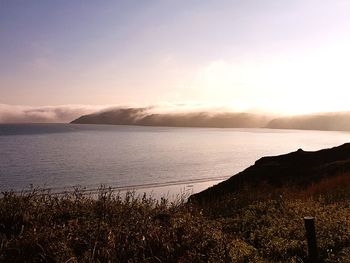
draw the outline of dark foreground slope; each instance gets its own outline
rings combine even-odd
[[[247,186],[258,187],[262,185],[269,185],[275,188],[288,186],[292,187],[304,188],[327,178],[350,172],[350,143],[345,144],[331,149],[326,149],[314,152],[307,152],[300,149],[294,152],[278,156],[264,157],[256,161],[255,164],[243,171],[233,176],[227,180],[197,194],[191,196],[191,200],[195,200],[200,201],[214,199],[227,194],[239,192],[242,188]]]
[[[48,190],[36,190],[21,193],[7,192],[0,193],[0,262],[185,262],[244,262],[261,263],[308,262],[303,216],[316,216],[317,239],[320,262],[329,263],[350,262],[350,174],[349,169],[350,143],[335,148],[314,152],[299,151],[281,156],[261,158],[256,164],[221,184],[192,197],[192,199],[206,200],[210,197],[213,202],[187,202],[183,199],[169,202],[164,198],[158,200],[145,196],[136,196],[134,192],[121,195],[103,187],[96,193],[88,195],[83,189],[61,195],[52,193]],[[270,185],[267,189],[262,182]]]
[[[0,193],[0,262],[90,262],[147,262],[151,263],[168,262],[223,262],[281,263],[286,262],[307,262],[307,249],[302,218],[307,215],[316,216],[317,235],[321,262],[328,263],[350,262],[350,218],[349,195],[342,195],[342,199],[324,201],[320,198],[295,199],[284,196],[282,200],[265,197],[259,200],[251,200],[247,203],[245,194],[237,198],[201,207],[180,202],[167,202],[165,198],[160,201],[144,197],[136,197],[131,192],[124,197],[105,189],[101,189],[97,196],[87,196],[78,191],[57,196],[48,192],[34,191],[26,194]],[[237,203],[246,203],[243,207]],[[349,186],[345,189],[349,194]]]

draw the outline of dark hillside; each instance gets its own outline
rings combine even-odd
[[[323,179],[328,178],[345,173],[350,171],[350,142],[330,149],[326,149],[314,152],[307,152],[300,149],[294,152],[278,156],[264,157],[256,161],[255,164],[249,167],[245,170],[233,176],[227,180],[197,194],[191,196],[191,200],[199,200],[216,198],[225,194],[239,192],[242,187],[247,185],[257,187],[262,184],[269,185],[275,187],[294,186],[304,188]]]

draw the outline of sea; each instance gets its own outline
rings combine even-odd
[[[110,187],[115,191],[124,191],[129,190],[151,194],[156,196],[183,195],[195,193],[220,182],[247,168],[261,157],[284,154],[301,148],[307,152],[340,145],[350,141],[350,132],[259,129],[203,128],[153,127],[106,125],[56,124],[0,124],[0,191],[26,191],[34,188],[47,189],[58,193],[78,188],[88,191],[93,191],[101,187]]]

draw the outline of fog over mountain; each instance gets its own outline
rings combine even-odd
[[[307,115],[286,117],[282,117],[274,119],[269,122],[267,126],[268,128],[283,129],[289,129],[312,130],[337,131],[350,131],[350,112],[337,112],[335,113],[323,113]]]
[[[126,125],[160,126],[183,127],[206,127],[229,128],[262,128],[285,129],[317,130],[334,131],[350,131],[350,112],[328,113],[295,116],[281,117],[277,117],[274,115],[254,113],[216,111],[212,112],[208,111],[202,111],[173,113],[169,112],[165,113],[154,113],[151,108],[133,108],[117,108],[106,110],[82,116],[71,123],[90,124],[103,124]]]
[[[182,105],[138,107],[125,106],[87,105],[70,105],[48,106],[23,106],[0,104],[0,123],[63,123],[98,124],[131,125],[154,126],[187,127],[206,127],[229,128],[260,128],[283,129],[317,130],[332,131],[350,131],[350,112],[339,112],[319,113],[303,115],[287,116],[266,113],[252,112],[234,112],[227,109],[190,107]]]
[[[48,106],[28,106],[16,105],[0,104],[0,123],[66,123],[84,114],[88,114],[99,110],[107,106],[77,105],[70,105]]]
[[[268,123],[269,117],[262,115],[250,113],[208,112],[195,112],[173,113],[155,113],[149,112],[149,108],[120,108],[111,110],[82,116],[71,123],[90,124],[105,124],[128,125],[159,126],[186,127],[207,127],[230,128],[243,128],[263,127]]]

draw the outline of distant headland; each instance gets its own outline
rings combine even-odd
[[[74,124],[98,124],[121,125],[159,126],[178,127],[199,127],[222,128],[260,128],[283,129],[315,130],[332,131],[350,131],[350,112],[314,113],[316,114],[277,117],[272,115],[258,113],[238,112],[209,112],[205,111],[197,112],[171,113],[153,113],[147,108],[117,108],[97,112],[79,117],[71,122]]]

